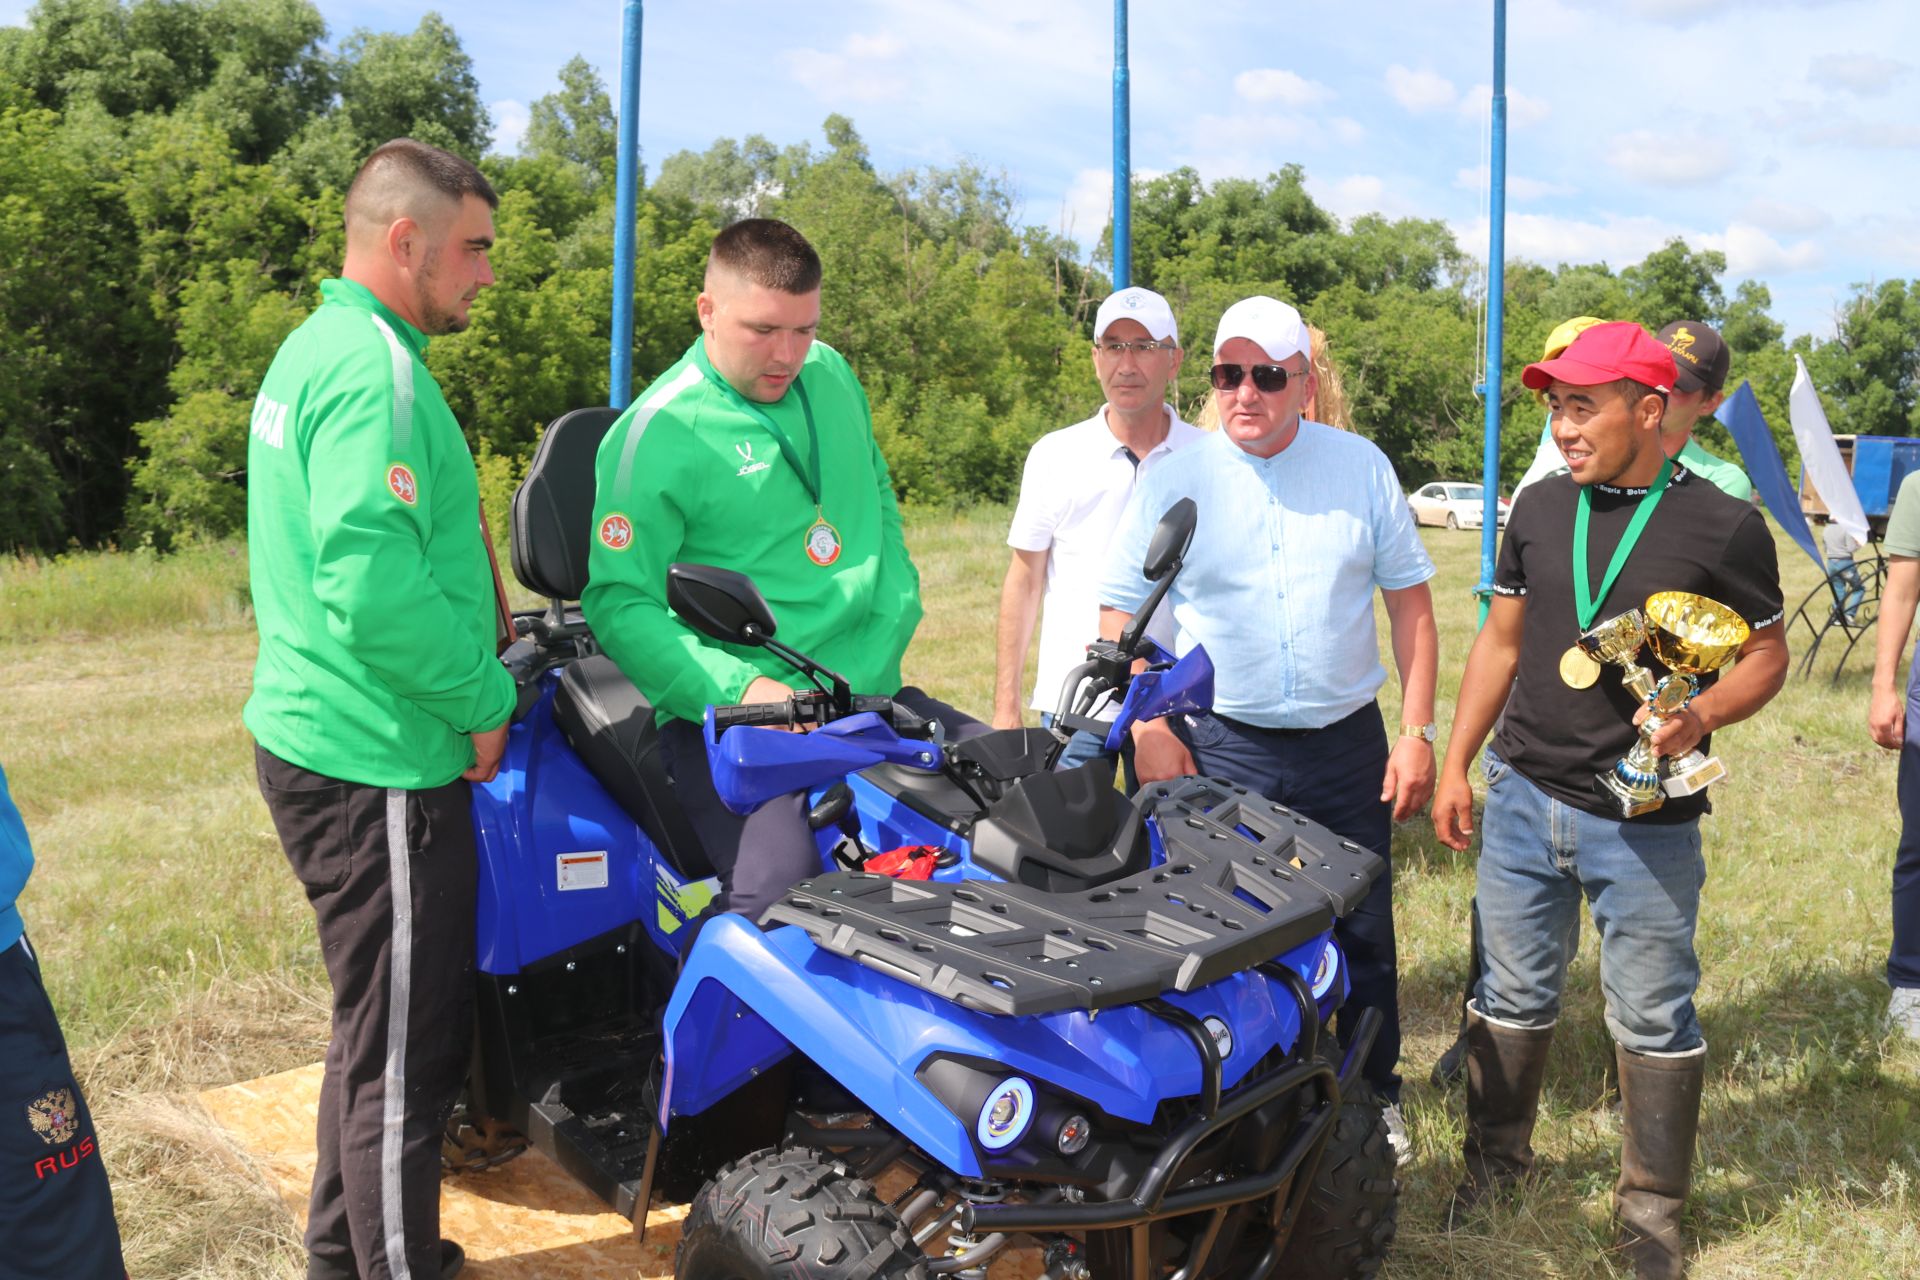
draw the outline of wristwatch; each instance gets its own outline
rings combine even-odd
[[[1430,721],[1424,724],[1403,723],[1400,732],[1402,737],[1414,737],[1431,744],[1437,740],[1437,726],[1435,722]]]

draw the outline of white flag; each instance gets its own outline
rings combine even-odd
[[[1868,527],[1864,510],[1801,356],[1795,354],[1796,374],[1790,392],[1790,420],[1808,481],[1827,507],[1832,520],[1862,544],[1868,539]]]

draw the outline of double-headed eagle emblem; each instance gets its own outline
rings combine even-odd
[[[27,1105],[29,1123],[48,1145],[61,1145],[71,1140],[77,1132],[78,1118],[74,1095],[71,1090],[62,1088],[51,1091]]]

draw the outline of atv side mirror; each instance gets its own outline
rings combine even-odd
[[[1165,512],[1156,526],[1143,564],[1142,577],[1156,583],[1177,569],[1190,545],[1197,522],[1197,508],[1192,498],[1182,498]]]
[[[709,637],[728,643],[762,646],[775,634],[776,625],[770,608],[750,578],[737,572],[709,565],[674,563],[668,567],[666,589],[668,605],[687,623]]]
[[[1137,655],[1140,642],[1153,615],[1166,595],[1182,565],[1197,523],[1197,507],[1192,499],[1183,497],[1169,507],[1155,527],[1143,566],[1143,577],[1155,584],[1147,599],[1128,621],[1119,638],[1120,652],[1131,657]]]

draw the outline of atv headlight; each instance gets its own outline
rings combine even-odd
[[[1311,992],[1316,1001],[1325,998],[1334,986],[1339,974],[1341,962],[1340,952],[1334,941],[1329,938],[1322,951],[1311,981]]]
[[[980,1111],[976,1127],[976,1136],[983,1147],[993,1151],[1003,1150],[1019,1141],[1030,1126],[1035,1110],[1033,1086],[1022,1077],[1007,1077],[992,1089]]]

